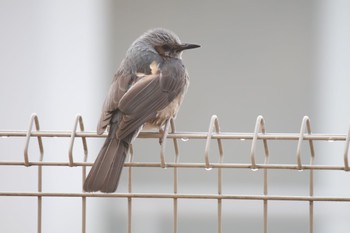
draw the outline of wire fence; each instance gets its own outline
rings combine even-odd
[[[127,198],[128,205],[127,218],[128,232],[132,233],[133,209],[133,199],[172,199],[172,223],[173,233],[178,233],[178,199],[211,199],[217,201],[217,232],[222,233],[223,200],[254,200],[263,202],[263,232],[268,233],[269,203],[275,201],[296,201],[308,203],[308,217],[309,233],[314,232],[314,202],[350,202],[350,196],[314,196],[314,170],[345,171],[350,171],[348,155],[350,135],[350,126],[347,134],[314,134],[311,130],[310,120],[306,115],[302,121],[299,133],[267,133],[263,116],[258,116],[253,133],[221,132],[218,117],[214,115],[211,119],[207,131],[201,132],[176,132],[174,121],[171,121],[169,132],[167,138],[160,147],[159,162],[135,162],[133,149],[131,145],[128,159],[125,164],[127,171],[127,192],[105,193],[86,193],[81,188],[81,192],[43,192],[42,185],[43,174],[42,168],[46,166],[81,167],[81,175],[82,185],[86,175],[87,167],[92,166],[92,162],[87,162],[88,154],[88,147],[87,138],[104,138],[107,134],[99,135],[94,132],[85,132],[83,119],[79,114],[75,120],[71,131],[41,131],[37,114],[32,114],[27,131],[0,131],[0,138],[7,138],[18,137],[25,138],[22,161],[4,161],[0,156],[0,166],[18,166],[22,167],[37,166],[37,190],[33,192],[20,192],[8,191],[0,192],[0,197],[32,197],[37,198],[37,233],[42,232],[42,217],[43,198],[56,197],[81,198],[81,228],[83,233],[87,232],[86,221],[87,198]],[[261,195],[240,195],[223,193],[223,169],[237,169],[262,170],[263,182],[263,191]],[[303,196],[289,195],[269,195],[269,178],[268,173],[271,169],[304,171],[308,171],[308,195]],[[172,192],[162,193],[133,193],[133,170],[141,167],[164,168],[172,168]],[[178,168],[216,170],[216,182],[217,190],[215,194],[178,193]],[[314,164],[315,154],[314,141],[344,141],[344,152],[342,156],[343,164],[339,165],[324,165]],[[269,163],[269,145],[270,141],[297,141],[295,152],[295,162],[289,164]],[[66,162],[44,161],[44,152],[45,146],[42,139],[46,137],[69,138],[69,148]],[[224,140],[230,140],[251,141],[249,157],[250,163],[224,162]],[[178,140],[196,139],[205,141],[203,152],[202,162],[180,162]],[[83,161],[76,161],[73,151],[76,140],[81,140],[82,149],[84,154]],[[263,163],[257,163],[257,148],[260,140],[262,144],[264,157]],[[166,146],[174,148],[175,154],[174,161],[166,161]],[[154,132],[141,132],[138,138],[159,138],[161,134]],[[34,160],[29,152],[33,144],[37,144],[39,151],[39,160]],[[304,141],[308,143],[308,154],[301,149]],[[217,147],[218,157],[213,159],[213,147]],[[303,163],[307,157],[309,163]],[[167,145],[170,140],[173,145]]]

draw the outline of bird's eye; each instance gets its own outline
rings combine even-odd
[[[171,49],[171,47],[167,44],[163,45],[162,48],[166,51],[172,50]]]
[[[159,46],[155,46],[155,50],[162,56],[169,56],[172,50],[172,47],[170,45],[166,44]]]

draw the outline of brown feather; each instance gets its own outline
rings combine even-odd
[[[84,190],[88,192],[92,192],[102,190],[105,192],[114,192],[117,186],[121,172],[129,146],[129,144],[122,141],[116,138],[116,133],[118,126],[118,121],[120,120],[121,114],[116,112],[113,116],[109,133],[107,138],[104,144],[99,153],[99,154],[84,183]]]
[[[189,84],[189,79],[186,71],[181,59],[182,50],[199,47],[198,45],[188,44],[181,44],[180,40],[175,34],[168,30],[159,28],[147,32],[136,40],[130,47],[115,76],[103,105],[102,112],[97,127],[97,133],[102,134],[109,124],[109,132],[105,142],[84,184],[84,190],[90,192],[95,191],[110,192],[114,192],[117,188],[123,166],[130,144],[137,135],[143,126],[161,128],[167,120],[175,117],[183,99],[185,93]],[[161,54],[157,49],[162,48]]]

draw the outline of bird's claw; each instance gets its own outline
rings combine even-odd
[[[159,131],[160,136],[159,139],[159,143],[161,146],[164,140],[165,135],[165,131],[164,130],[160,128]]]

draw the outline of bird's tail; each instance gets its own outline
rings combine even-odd
[[[98,156],[87,177],[84,183],[84,187],[83,187],[86,192],[91,192],[100,191],[108,193],[115,191],[118,185],[120,176],[129,147],[129,143],[125,143],[125,142],[116,138],[116,132],[118,125],[117,121],[111,123],[110,131],[106,140],[98,155]]]

